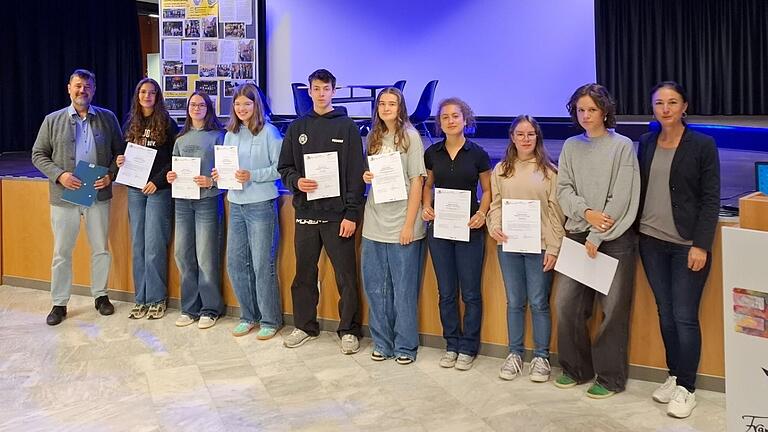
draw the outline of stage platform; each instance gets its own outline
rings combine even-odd
[[[737,207],[739,197],[754,190],[754,161],[768,161],[768,116],[743,116],[739,117],[723,116],[716,117],[702,116],[690,116],[686,119],[695,129],[712,136],[716,139],[719,148],[721,165],[721,197],[723,205]],[[484,147],[491,157],[494,164],[503,158],[508,142],[506,132],[509,126],[509,121],[487,120],[478,123],[475,135],[472,139]],[[31,164],[31,156],[29,152],[8,152],[0,155],[0,177],[18,177],[39,178],[44,176]],[[567,119],[542,119],[541,123],[546,140],[545,145],[551,158],[556,161],[559,156],[564,140],[577,132]],[[642,133],[647,132],[652,116],[620,116],[617,130],[636,141]],[[431,144],[428,138],[424,137],[425,148]]]

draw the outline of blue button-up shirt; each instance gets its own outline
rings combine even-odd
[[[76,165],[80,160],[95,164],[97,163],[97,156],[92,126],[92,120],[95,115],[95,110],[90,105],[85,119],[81,118],[72,105],[68,106],[68,113],[73,117],[75,128],[75,161]]]

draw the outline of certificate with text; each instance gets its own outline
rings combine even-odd
[[[608,295],[618,264],[617,259],[598,251],[596,258],[590,258],[587,254],[586,249],[584,245],[571,239],[563,237],[561,247],[556,264],[554,269],[558,272],[563,274],[605,295]]]
[[[150,174],[157,152],[157,150],[132,143],[128,143],[124,154],[125,158],[124,164],[120,167],[115,182],[136,188],[143,189],[148,181]]]
[[[369,168],[373,175],[371,186],[375,204],[406,200],[408,196],[404,179],[404,175],[401,160],[400,152],[391,152],[389,153],[368,156]]]
[[[177,177],[172,184],[172,197],[184,199],[200,199],[200,187],[194,181],[194,177],[199,176],[201,168],[201,158],[191,157],[172,157],[172,170],[176,173]]]
[[[340,196],[340,184],[338,162],[338,152],[326,152],[322,153],[304,154],[304,160],[305,178],[317,181],[317,190],[307,193],[307,201]]]
[[[244,185],[235,179],[235,172],[239,169],[238,146],[230,146],[214,145],[215,166],[219,176],[217,183],[217,187],[221,189],[236,190],[242,190]]]
[[[541,223],[540,200],[532,200],[502,199],[502,230],[507,238],[502,247],[503,252],[533,253],[541,254]]]
[[[434,237],[468,242],[470,235],[470,229],[468,225],[470,219],[471,203],[471,192],[466,190],[462,190],[439,188],[435,188],[433,209],[434,207],[435,217],[433,224],[434,232]]]

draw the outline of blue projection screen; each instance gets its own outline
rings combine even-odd
[[[338,84],[384,84],[406,79],[405,95],[409,110],[413,112],[423,87],[430,80],[439,79],[435,101],[450,96],[458,96],[466,100],[478,116],[512,116],[524,113],[540,116],[564,117],[568,115],[564,107],[568,97],[577,86],[596,80],[594,21],[594,5],[592,0],[549,0],[539,1],[493,0],[471,1],[444,0],[371,2],[348,0],[317,2],[294,0],[267,0],[267,23],[266,27],[268,91],[273,111],[280,114],[294,114],[290,82],[305,82],[310,71],[322,67],[331,70],[338,79]],[[370,104],[347,105],[351,115],[370,115]],[[345,90],[339,90],[338,95],[343,97]]]

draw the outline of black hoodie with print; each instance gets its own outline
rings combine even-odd
[[[284,138],[278,165],[278,170],[281,175],[283,184],[293,192],[293,204],[297,219],[304,219],[338,221],[345,219],[358,223],[362,214],[365,186],[362,177],[365,168],[362,141],[357,127],[342,109],[336,109],[321,116],[313,111],[291,123]],[[298,189],[298,179],[304,177],[304,155],[309,154],[330,152],[338,152],[340,183],[340,196],[307,201],[307,195]]]

